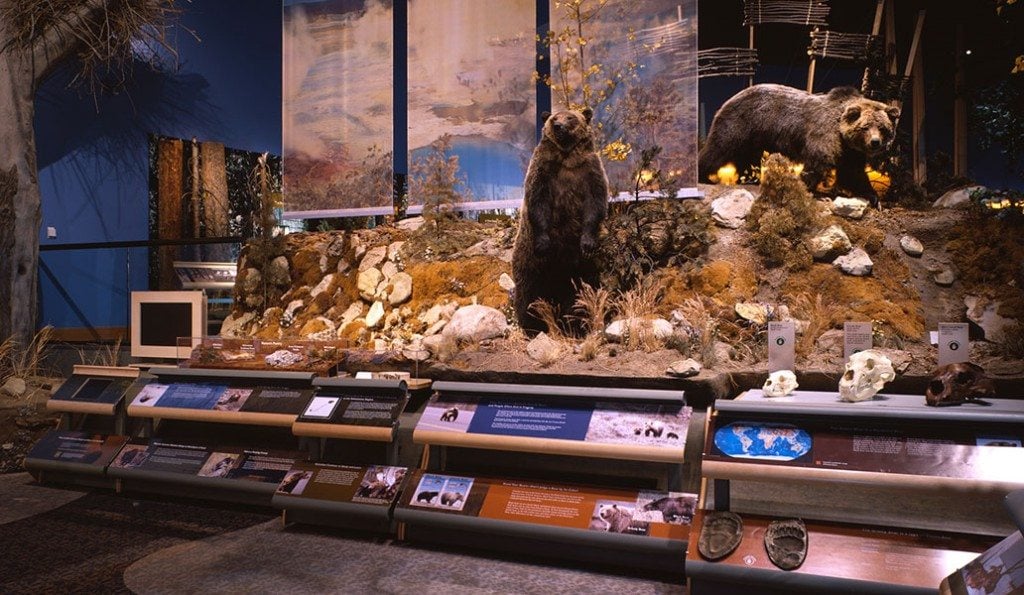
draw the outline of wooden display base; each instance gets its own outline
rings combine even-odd
[[[128,405],[127,412],[129,417],[208,422],[256,426],[291,427],[297,417],[293,414],[283,414],[235,411],[231,412],[197,409],[166,407],[152,407],[133,405]]]
[[[789,571],[780,570],[768,559],[763,540],[767,525],[775,518],[743,514],[743,537],[738,549],[723,559],[712,562],[702,559],[696,547],[705,512],[699,512],[693,521],[686,564],[690,593],[694,595],[740,592],[751,592],[753,586],[758,594],[806,592],[811,593],[849,593],[864,594],[917,593],[935,595],[939,582],[995,543],[999,539],[873,527],[806,521],[809,547],[806,559],[799,568]]]

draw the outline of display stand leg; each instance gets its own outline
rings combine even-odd
[[[714,492],[714,510],[719,511],[728,511],[730,507],[730,493],[729,480],[715,479],[713,484]]]
[[[438,446],[424,445],[424,464],[422,468],[429,471],[444,471],[446,467],[446,447],[442,446]]]
[[[385,449],[386,447],[386,458],[390,466],[397,466],[398,456],[398,448],[396,444],[392,443],[387,443]]]
[[[683,483],[682,478],[683,463],[670,463],[668,471],[668,491],[681,491]]]
[[[58,425],[58,429],[65,430],[71,429],[71,413],[62,413],[59,419]]]
[[[155,423],[154,418],[146,418],[142,420],[140,431],[140,438],[152,438],[154,435],[154,425]]]
[[[126,435],[126,431],[127,425],[125,408],[124,408],[123,404],[118,406],[114,416],[114,432],[118,435]]]

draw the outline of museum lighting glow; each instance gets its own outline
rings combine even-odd
[[[734,164],[730,163],[719,168],[717,175],[719,184],[728,185],[734,185],[738,183],[739,178],[737,170]]]
[[[891,184],[891,177],[883,172],[875,170],[869,165],[865,167],[869,182],[876,193],[881,197],[886,194]]]

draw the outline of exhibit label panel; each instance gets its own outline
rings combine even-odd
[[[26,456],[26,460],[32,459],[50,461],[64,464],[85,465],[101,469],[109,465],[128,439],[124,436],[99,434],[72,430],[51,430],[35,444]]]
[[[61,385],[50,398],[53,400],[64,401],[108,404],[112,405],[117,403],[134,380],[133,378],[115,377],[92,377],[74,374]]]
[[[409,487],[401,498],[400,507],[412,510],[426,510],[475,518],[550,526],[560,528],[654,537],[685,541],[695,509],[697,496],[689,493],[606,489],[517,480],[488,479],[432,473],[417,470],[410,479]]]
[[[111,464],[113,468],[184,475],[207,478],[218,478],[275,484],[280,483],[294,463],[294,456],[290,453],[262,451],[228,447],[211,447],[188,444],[179,444],[155,440],[149,442],[134,440],[123,447]]]
[[[193,409],[209,411],[267,413],[298,415],[307,404],[312,394],[312,390],[278,387],[231,386],[225,383],[167,383],[153,382],[142,387],[131,403],[131,407],[151,407]]]
[[[711,424],[705,446],[705,460],[711,462],[727,462],[958,478],[985,481],[1017,481],[1024,484],[1024,476],[1011,470],[1024,469],[1024,429],[983,425],[953,429],[946,427],[939,429],[920,424],[913,428],[896,426],[879,422],[869,423],[850,419],[837,422],[796,418],[790,423],[751,419],[733,419],[718,414]]]
[[[392,505],[402,488],[408,469],[403,467],[376,465],[365,467],[323,463],[302,462],[294,464],[281,481],[277,489],[277,494],[313,500],[321,500],[339,503],[349,503],[388,506]]]
[[[682,448],[685,443],[692,408],[678,403],[610,402],[594,402],[577,399],[549,399],[537,401],[483,397],[434,395],[428,403],[415,430],[473,435],[510,436],[528,438],[541,438],[611,444]]]

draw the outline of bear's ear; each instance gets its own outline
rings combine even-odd
[[[551,112],[547,111],[543,111],[541,115],[541,118],[544,123],[548,122],[546,121],[552,116]]]
[[[584,117],[586,123],[589,124],[591,121],[593,114],[593,110],[589,107],[584,107],[581,112]]]
[[[842,116],[843,121],[847,123],[853,123],[857,121],[860,117],[861,113],[861,106],[853,104],[846,107]]]
[[[901,114],[900,108],[895,106],[891,106],[885,109],[887,114],[891,121],[895,123],[899,118]]]

